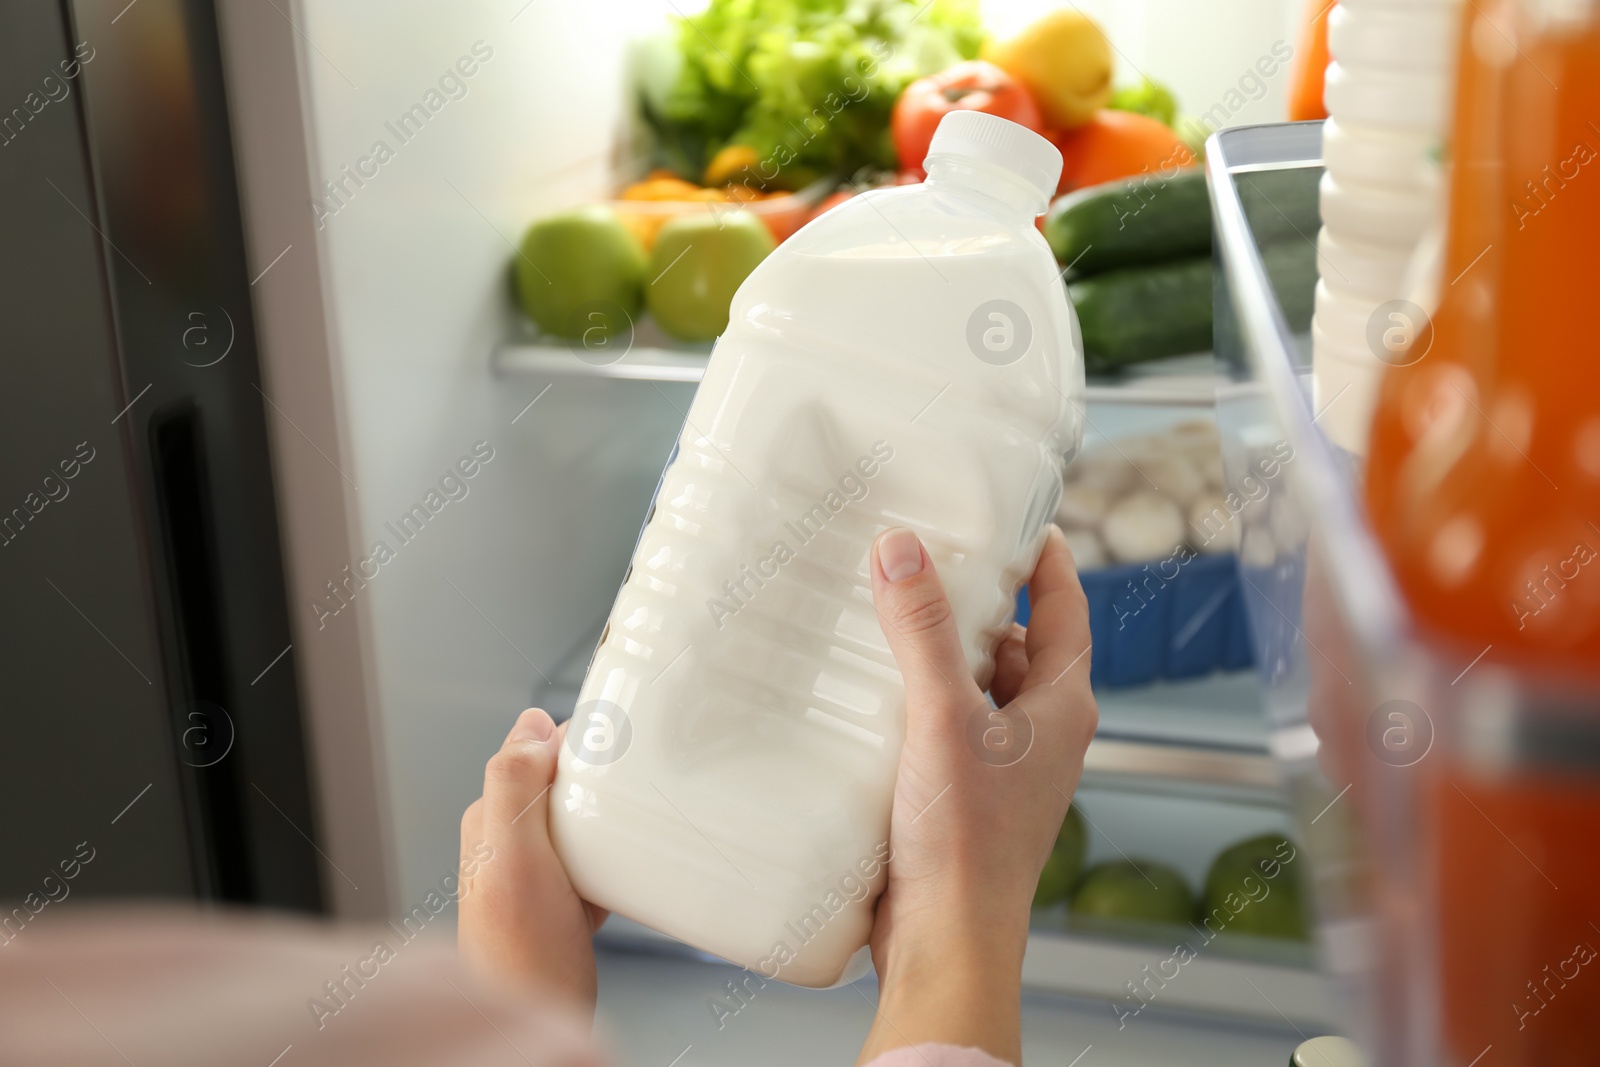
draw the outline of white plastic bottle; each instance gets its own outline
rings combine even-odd
[[[554,844],[582,897],[763,975],[810,987],[839,982],[870,931],[874,903],[886,880],[890,804],[904,728],[904,687],[872,602],[868,553],[877,533],[904,524],[921,537],[948,591],[972,673],[987,684],[995,643],[1012,621],[1015,594],[1035,564],[1060,491],[1062,467],[1081,441],[1082,357],[1076,322],[1048,246],[1034,227],[1057,183],[1062,158],[1045,139],[1002,118],[962,110],[944,117],[931,144],[926,183],[863,193],[819,217],[770,254],[738,290],[582,688],[551,794]]]
[[[1342,0],[1327,13],[1331,62],[1326,74],[1325,102],[1330,113],[1323,130],[1324,173],[1319,191],[1323,225],[1318,238],[1320,274],[1312,331],[1314,401],[1323,430],[1345,450],[1364,455],[1379,381],[1386,366],[1409,361],[1408,346],[1428,315],[1403,280],[1423,235],[1442,218],[1441,146],[1447,131],[1461,0]]]

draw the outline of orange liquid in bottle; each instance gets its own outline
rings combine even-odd
[[[1590,1067],[1600,1059],[1600,904],[1600,856],[1594,848],[1595,827],[1600,823],[1600,792],[1592,780],[1539,768],[1498,777],[1480,775],[1444,760],[1432,769],[1429,804],[1433,812],[1438,946],[1435,964],[1447,1061],[1465,1066],[1493,1046],[1478,1067]]]
[[[1366,485],[1369,513],[1409,606],[1425,634],[1460,653],[1462,663],[1482,652],[1535,683],[1554,671],[1595,681],[1600,668],[1600,130],[1600,15],[1586,0],[1480,0],[1465,7],[1452,151],[1449,225],[1437,312],[1416,343],[1427,351],[1411,365],[1386,372],[1375,414]],[[1533,761],[1492,773],[1447,748],[1425,766],[1426,841],[1434,887],[1437,979],[1446,1054],[1455,1063],[1573,1065],[1600,1060],[1600,849],[1600,770]]]
[[[1432,328],[1418,335],[1426,355],[1385,375],[1374,420],[1366,489],[1369,509],[1401,587],[1423,628],[1457,645],[1469,657],[1492,645],[1489,658],[1527,666],[1558,666],[1586,672],[1600,671],[1600,373],[1594,312],[1600,268],[1600,52],[1600,27],[1593,18],[1536,24],[1527,12],[1536,6],[1572,11],[1573,3],[1467,5],[1459,81],[1446,259]]]

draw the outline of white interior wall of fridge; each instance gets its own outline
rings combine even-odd
[[[344,407],[342,471],[353,513],[352,568],[371,575],[343,607],[322,588],[293,587],[294,611],[331,627],[363,614],[392,826],[391,899],[403,909],[455,869],[460,812],[480,791],[482,768],[518,712],[542,688],[554,701],[582,665],[620,579],[656,478],[692,395],[692,385],[493,377],[489,354],[515,324],[506,272],[522,230],[533,217],[604,196],[611,184],[614,142],[625,104],[624,39],[662,24],[675,7],[659,0],[564,4],[510,0],[301,2],[283,7],[296,29],[314,214],[332,360]],[[1205,112],[1279,39],[1293,43],[1296,0],[1083,0],[1130,64],[1174,85],[1189,112]],[[1229,115],[1231,123],[1281,118],[1286,71]],[[1045,1],[985,4],[996,28],[1013,29]],[[471,479],[448,476],[475,449],[494,454]],[[409,536],[400,520],[420,506],[428,520]]]
[[[507,382],[490,377],[489,354],[513,324],[506,272],[522,228],[533,217],[598,196],[609,183],[614,132],[622,106],[622,31],[663,17],[655,4],[402,3],[304,3],[297,9],[315,188],[333,181],[337,198],[322,195],[318,236],[334,356],[342,380],[351,489],[360,558],[393,552],[341,611],[366,614],[395,847],[393,900],[404,909],[455,869],[460,812],[480,791],[483,765],[545,674],[551,676],[604,613],[633,543],[647,498],[688,400],[684,386],[613,391],[595,382]],[[464,458],[482,463],[471,479],[449,473]],[[301,596],[330,610],[340,604],[317,588]],[[404,515],[438,508],[423,524]]]

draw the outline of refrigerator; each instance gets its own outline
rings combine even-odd
[[[0,807],[40,814],[0,832],[4,893],[15,898],[83,840],[98,851],[84,893],[226,900],[378,922],[406,912],[456,867],[460,813],[479,794],[484,763],[524,706],[569,714],[664,463],[681,428],[705,355],[640,341],[620,362],[599,364],[530,337],[512,296],[510,265],[523,229],[541,214],[609,197],[633,160],[631,43],[693,7],[643,0],[558,5],[538,0],[132,0],[31,0],[3,14],[0,107],[24,102],[49,71],[67,94],[5,130],[4,304],[4,508],[69,485],[0,548],[10,765]],[[1256,673],[1241,667],[1200,679],[1107,690],[1082,792],[1095,820],[1089,858],[1163,854],[1196,883],[1227,840],[1290,826],[1286,797],[1268,751]],[[1127,73],[1157,72],[1195,112],[1229,125],[1281,118],[1287,74],[1262,79],[1256,61],[1296,33],[1302,5],[1284,0],[1101,0],[1081,6],[1105,25]],[[1326,1023],[1331,1009],[1309,947],[1271,956],[1207,956],[1203,978],[1173,985],[1169,1006],[1259,1022]],[[1078,937],[1043,916],[1028,957],[1029,986],[1112,1002],[1143,967],[1171,954],[1147,941]],[[1146,379],[1090,386],[1091,443],[1209,414],[1216,393],[1209,355],[1199,355]],[[993,30],[1015,29],[1052,4],[995,0],[984,9]],[[658,945],[644,929],[614,921],[604,935],[620,945]],[[63,473],[81,441],[95,453],[72,482]]]

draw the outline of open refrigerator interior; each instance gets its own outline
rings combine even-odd
[[[704,368],[707,346],[674,342],[643,322],[624,353],[599,356],[540,336],[516,308],[512,266],[523,227],[557,209],[609,199],[639,175],[631,118],[632,41],[660,29],[669,13],[644,2],[597,5],[303,5],[291,17],[227,0],[220,7],[253,263],[304,255],[315,267],[299,275],[265,273],[258,288],[267,391],[298,416],[294,390],[316,367],[331,382],[335,409],[280,435],[279,452],[295,454],[340,496],[350,518],[347,536],[305,533],[290,550],[291,606],[305,624],[313,717],[332,715],[318,678],[358,676],[382,798],[381,830],[342,824],[337,802],[325,805],[333,860],[384,885],[387,900],[331,885],[341,914],[381,916],[426,891],[454,862],[458,823],[513,710],[536,703],[562,718],[571,708],[654,489]],[[1171,869],[1197,909],[1214,859],[1235,842],[1293,832],[1287,792],[1268,747],[1259,651],[1222,638],[1219,620],[1243,618],[1244,593],[1236,580],[1163,587],[1144,610],[1128,573],[1106,583],[1106,625],[1153,626],[1191,657],[1179,670],[1132,663],[1119,684],[1100,687],[1101,729],[1089,753],[1080,806],[1089,820],[1081,864],[1147,859]],[[1171,963],[1176,934],[1201,948],[1160,995],[1163,1005],[1268,1021],[1332,1022],[1313,947],[1304,938],[1209,936],[1200,922],[1083,926],[1057,900],[1037,908],[1027,976],[1035,987],[1142,1005],[1128,985]],[[1284,87],[1250,73],[1296,26],[1301,6],[1273,0],[1231,0],[1211,13],[1156,0],[1141,4],[1085,4],[1135,65],[1163,71],[1189,101],[1231,124],[1277,115]],[[1209,353],[1201,352],[1090,384],[1085,454],[1114,451],[1214,420],[1217,379]],[[1276,534],[1263,506],[1242,516],[1239,553]],[[317,772],[322,797],[338,799],[343,774],[337,756],[322,755]],[[1033,12],[1027,5],[990,4],[996,27],[1023,25]],[[345,573],[370,561],[377,571],[352,594],[334,592]],[[613,921],[602,936],[627,942],[652,936],[642,928]],[[1227,566],[1231,554],[1196,554],[1180,572]],[[422,527],[409,517],[432,495],[446,500]],[[317,526],[284,494],[289,525]],[[1200,632],[1219,644],[1196,660]],[[294,345],[306,321],[322,336]]]

